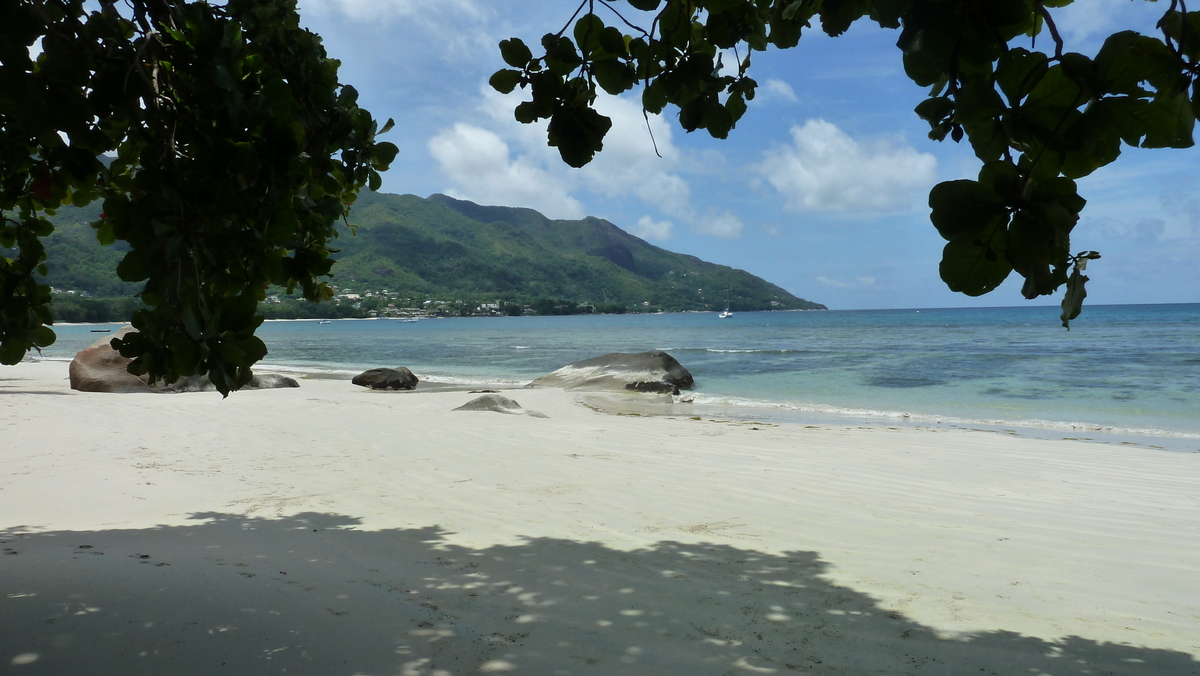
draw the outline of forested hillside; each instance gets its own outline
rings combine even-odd
[[[332,282],[343,295],[351,293],[374,302],[346,304],[344,297],[340,308],[305,308],[295,304],[268,309],[267,316],[349,316],[366,313],[386,297],[401,306],[423,306],[425,301],[463,301],[452,307],[474,309],[476,303],[487,302],[519,307],[530,305],[542,311],[559,305],[594,306],[605,311],[671,311],[731,308],[735,311],[799,309],[823,309],[749,273],[655,247],[602,219],[552,220],[531,209],[483,206],[437,194],[430,197],[370,193],[361,195],[350,216],[356,232],[345,231],[334,245],[340,248]],[[129,298],[137,292],[138,285],[121,282],[114,271],[124,252],[119,246],[99,247],[89,223],[99,218],[99,206],[82,209],[63,209],[55,219],[56,231],[47,241],[48,281],[56,290],[56,314],[61,321],[98,320],[106,307],[122,309],[129,303],[98,302],[96,298]]]
[[[821,308],[751,274],[653,246],[602,219],[552,220],[531,209],[483,206],[437,194],[425,199],[411,195],[366,194],[360,197],[352,215],[358,234],[337,241],[342,250],[335,272],[340,284],[440,295],[448,293],[474,297],[490,294],[511,301],[550,297],[585,303],[657,307],[666,310],[695,310],[729,303],[735,310],[814,309]]]

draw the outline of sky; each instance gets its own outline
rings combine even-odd
[[[340,79],[360,91],[360,104],[381,121],[393,117],[397,126],[383,138],[399,146],[400,154],[384,178],[382,192],[424,196],[441,193],[483,204],[534,208],[552,218],[598,217],[663,248],[749,271],[803,298],[838,309],[1000,306],[1059,303],[1062,295],[1025,302],[1017,273],[992,294],[975,299],[948,291],[937,275],[943,242],[928,220],[927,191],[939,181],[976,177],[979,165],[968,145],[928,140],[928,127],[912,110],[928,93],[904,76],[896,32],[862,20],[837,39],[809,29],[797,48],[754,53],[750,75],[759,82],[759,93],[726,141],[681,130],[673,107],[649,119],[650,134],[639,104],[640,89],[619,97],[604,96],[597,107],[614,121],[603,152],[585,169],[570,169],[545,142],[545,125],[520,125],[511,116],[523,90],[504,97],[486,86],[489,76],[503,66],[497,43],[514,35],[535,46],[543,34],[560,30],[579,4],[573,0],[299,0],[303,24],[322,36],[329,55],[342,61]],[[1080,193],[1089,201],[1072,236],[1073,251],[1099,250],[1104,257],[1088,266],[1090,304],[1200,302],[1200,151],[1125,149],[1120,159],[1080,181]],[[1109,34],[1126,28],[1152,34],[1162,4],[1121,0],[1084,0],[1054,13],[1068,50],[1093,55]]]

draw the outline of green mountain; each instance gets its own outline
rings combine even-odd
[[[412,195],[364,194],[355,205],[351,220],[358,225],[356,235],[337,240],[341,250],[334,271],[336,284],[353,288],[386,289],[443,297],[453,295],[477,298],[487,296],[515,302],[544,296],[589,304],[615,304],[636,308],[648,306],[668,310],[708,309],[730,305],[733,310],[825,309],[746,272],[655,247],[602,219],[552,220],[531,209],[483,206],[437,194],[425,199]]]
[[[482,206],[442,195],[420,196],[367,193],[360,196],[349,219],[357,225],[355,233],[343,232],[333,245],[340,248],[331,282],[345,294],[387,291],[401,306],[433,300],[530,304],[539,299],[598,306],[611,310],[695,310],[731,308],[735,311],[782,309],[825,309],[748,273],[653,246],[602,219],[552,220],[531,209]],[[46,240],[49,273],[46,281],[57,289],[83,292],[92,297],[122,297],[135,295],[139,285],[119,281],[114,271],[124,252],[119,246],[99,247],[89,223],[99,218],[98,204],[82,209],[63,209],[55,219],[57,231]]]

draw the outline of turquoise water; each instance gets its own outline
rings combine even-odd
[[[605,353],[665,349],[696,377],[697,404],[761,417],[888,420],[897,422],[1012,425],[1070,433],[1074,430],[1160,437],[1200,448],[1200,304],[1088,307],[1069,333],[1060,327],[1054,307],[747,313],[719,320],[715,313],[449,319],[405,323],[389,320],[268,322],[259,332],[270,348],[267,364],[346,376],[377,366],[407,366],[427,380],[476,384],[520,384],[572,362]],[[48,357],[67,357],[99,336],[88,326],[59,326],[60,342],[46,351]]]

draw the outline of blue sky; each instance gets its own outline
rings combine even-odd
[[[927,190],[938,181],[975,176],[979,165],[967,146],[927,140],[927,125],[911,111],[927,94],[904,76],[894,32],[863,21],[836,40],[811,29],[795,49],[754,54],[751,74],[760,84],[759,94],[728,140],[718,142],[703,132],[686,134],[678,127],[673,108],[650,120],[662,158],[655,155],[635,94],[604,99],[599,107],[615,121],[604,152],[584,170],[569,169],[545,143],[544,127],[519,125],[511,118],[521,90],[506,98],[491,91],[485,82],[502,64],[496,44],[515,35],[532,44],[562,27],[578,3],[567,0],[299,0],[304,23],[323,37],[329,54],[342,61],[341,80],[358,88],[361,103],[379,119],[394,118],[398,126],[386,137],[402,150],[384,180],[383,191],[427,196],[439,192],[485,204],[531,207],[557,218],[601,217],[659,246],[748,271],[832,309],[1022,305],[1017,274],[993,293],[978,300],[947,291],[937,275],[943,242],[928,221]],[[1200,150],[1126,150],[1119,160],[1082,181],[1080,191],[1089,202],[1073,235],[1074,250],[1099,250],[1105,257],[1089,266],[1089,303],[1200,302]],[[1162,4],[1123,0],[1085,0],[1055,13],[1069,50],[1093,54],[1109,33],[1128,28],[1151,34]],[[1059,297],[1034,302],[1054,305]]]

